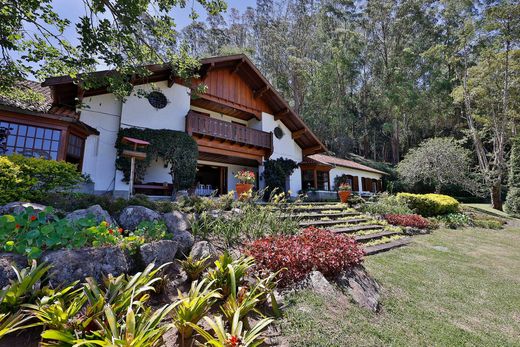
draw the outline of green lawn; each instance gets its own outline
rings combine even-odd
[[[306,291],[294,295],[290,300],[281,329],[286,345],[297,346],[520,346],[520,228],[509,228],[497,231],[478,229],[446,230],[436,230],[433,234],[414,237],[413,243],[407,247],[367,258],[365,264],[368,270],[383,286],[382,311],[376,314],[359,308],[344,298],[325,298]]]

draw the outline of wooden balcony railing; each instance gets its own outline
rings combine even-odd
[[[191,135],[196,134],[230,141],[236,143],[272,150],[272,134],[229,122],[216,119],[210,117],[190,110],[186,117],[186,132]]]

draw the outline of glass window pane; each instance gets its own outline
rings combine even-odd
[[[57,151],[59,146],[59,142],[55,141],[52,141],[51,149],[54,151]]]
[[[18,131],[18,136],[26,136],[27,130],[27,126],[24,125],[20,125]]]
[[[36,135],[37,138],[43,138],[44,133],[44,129],[42,128],[37,128]]]
[[[59,141],[60,139],[61,131],[55,130],[53,132],[52,139],[56,141]]]
[[[36,128],[34,127],[28,127],[27,132],[27,136],[30,137],[34,137],[36,133]]]
[[[23,136],[18,136],[17,139],[16,143],[16,147],[22,148],[24,147],[25,137]]]
[[[49,140],[44,140],[44,142],[43,149],[48,150],[50,150],[51,146],[51,141]]]
[[[34,144],[34,139],[32,138],[27,138],[25,143],[25,147],[28,148],[32,148]]]
[[[7,145],[10,146],[14,146],[16,141],[16,135],[12,135],[12,134],[7,137]]]
[[[41,139],[36,139],[35,142],[34,148],[41,149],[42,147],[43,142],[42,141]]]
[[[52,152],[51,155],[51,159],[53,160],[57,160],[57,152]]]

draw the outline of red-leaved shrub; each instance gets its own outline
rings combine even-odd
[[[247,245],[244,252],[254,258],[256,263],[256,270],[260,272],[275,272],[281,269],[286,269],[279,274],[279,285],[283,287],[297,282],[305,278],[307,274],[314,270],[320,271],[324,276],[329,277],[336,275],[341,271],[361,262],[363,258],[364,251],[353,238],[331,232],[331,231],[309,227],[296,236],[272,236],[259,239]]]
[[[419,215],[415,214],[386,214],[384,217],[389,224],[400,226],[409,227],[413,227],[423,229],[428,228],[430,225],[429,221],[425,218]]]

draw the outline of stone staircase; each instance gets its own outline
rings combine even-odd
[[[336,233],[346,234],[353,237],[357,241],[363,244],[367,255],[370,255],[386,251],[406,245],[411,241],[410,237],[404,236],[399,228],[388,225],[384,222],[372,218],[353,209],[349,208],[346,204],[334,203],[299,203],[289,204],[283,207],[284,211],[282,218],[294,218],[298,220],[300,228],[315,227],[329,230]]]

